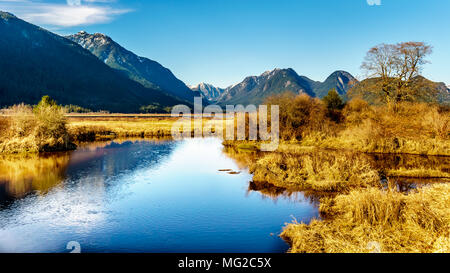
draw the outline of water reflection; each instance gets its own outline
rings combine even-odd
[[[78,150],[72,152],[48,153],[37,155],[29,155],[25,156],[15,155],[4,155],[0,156],[0,205],[7,204],[15,199],[22,198],[31,193],[36,193],[41,195],[45,194],[51,189],[56,186],[64,187],[60,184],[68,178],[74,180],[83,178],[89,180],[95,179],[97,185],[107,177],[112,176],[124,170],[130,170],[130,165],[132,169],[143,160],[148,160],[148,156],[154,156],[153,152],[144,157],[138,156],[144,151],[139,151],[139,144],[143,140],[128,140],[118,140],[106,142],[95,142],[82,144]],[[128,149],[133,146],[131,156],[117,156],[118,153]],[[146,140],[145,143],[163,143],[168,141],[160,140]],[[164,152],[167,154],[171,151],[170,149]]]
[[[306,202],[318,208],[319,204],[320,198],[324,196],[320,193],[314,192],[305,192],[295,191],[285,188],[276,186],[267,182],[255,181],[250,181],[247,192],[249,193],[253,192],[257,192],[261,194],[262,198],[267,198],[272,200],[276,203],[279,199],[287,200],[291,202]]]
[[[0,252],[66,252],[66,244],[70,241],[79,241],[83,252],[284,252],[288,246],[277,236],[283,225],[294,217],[300,221],[306,221],[318,215],[317,208],[299,197],[296,201],[282,198],[276,201],[265,197],[264,191],[247,191],[252,176],[222,152],[221,142],[216,139],[191,139],[178,142],[168,141],[132,141],[97,143],[82,146],[72,153],[48,155],[29,159],[29,163],[20,166],[20,158],[2,160],[2,171],[5,196],[13,200],[0,210]],[[234,174],[218,171],[221,169],[233,170]],[[34,168],[24,168],[30,164]]]
[[[25,157],[15,156],[0,156],[0,204],[4,204],[6,202],[17,198],[21,198],[32,192],[36,192],[40,194],[45,194],[53,187],[57,185],[65,179],[66,172],[70,157],[70,153],[61,153],[56,155],[30,156]]]

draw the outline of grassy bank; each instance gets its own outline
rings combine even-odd
[[[249,190],[256,190],[274,199],[281,195],[302,191],[307,198],[320,204],[320,219],[315,219],[308,223],[291,223],[286,226],[281,236],[291,245],[291,252],[393,252],[448,252],[450,239],[450,184],[448,184],[450,157],[427,157],[415,155],[395,155],[358,153],[350,151],[334,151],[299,146],[286,152],[261,153],[251,149],[242,149],[238,147],[248,147],[252,143],[226,143],[225,153],[235,159],[240,167],[248,167],[253,176],[253,180],[250,184]],[[398,176],[407,177],[418,177],[422,183],[405,187],[402,179],[398,180]],[[437,180],[431,180],[432,177],[441,177]]]
[[[169,116],[160,117],[156,115],[142,115],[130,116],[113,114],[109,115],[105,114],[104,115],[88,116],[79,116],[73,117],[69,116],[68,123],[68,131],[71,137],[75,141],[89,141],[131,137],[150,138],[160,137],[161,138],[168,138],[172,137],[172,129],[175,123],[182,123],[182,132],[185,128],[189,128],[192,136],[195,131],[195,126],[193,121],[179,121],[179,118],[173,118]],[[217,128],[225,128],[227,123],[232,121],[226,120],[222,121],[218,120],[213,120],[204,117],[202,127],[205,133],[212,125],[212,133]]]
[[[295,142],[295,145],[287,145],[279,148],[285,151],[298,149],[298,146],[312,146],[321,148],[340,149],[349,149],[354,151],[374,153],[399,153],[431,155],[450,155],[450,108],[433,104],[415,102],[400,102],[393,107],[388,105],[374,106],[360,99],[354,99],[348,102],[343,109],[330,109],[324,101],[303,95],[284,94],[267,99],[267,103],[280,106],[280,138],[287,143]]]
[[[286,226],[281,236],[291,244],[290,252],[327,253],[336,253],[399,252],[450,252],[450,184],[439,184],[423,188],[413,193],[407,195],[391,190],[385,190],[376,188],[362,189],[357,189],[347,194],[326,200],[322,200],[319,211],[326,216],[324,220],[312,220],[309,224],[295,223]]]
[[[312,190],[322,192],[339,192],[349,190],[353,188],[362,187],[374,186],[379,184],[380,178],[377,171],[373,170],[368,161],[358,157],[349,155],[338,155],[316,152],[317,153],[306,154],[300,157],[293,155],[274,153],[263,156],[250,166],[250,172],[253,172],[253,181],[265,181],[277,186],[285,187],[303,191],[308,190]]]
[[[91,118],[69,118],[68,127],[68,131],[71,137],[76,141],[90,141],[115,138],[136,137],[171,137],[171,129],[176,119],[166,118],[129,118],[125,117],[119,118],[109,118],[106,116],[101,117]]]

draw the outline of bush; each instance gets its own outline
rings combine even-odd
[[[326,116],[327,111],[324,103],[320,99],[312,98],[305,94],[295,95],[287,91],[286,93],[270,97],[266,100],[266,104],[271,105],[279,105],[280,109],[280,137],[284,140],[300,140],[311,132],[324,130],[323,129],[328,125],[329,121]]]
[[[75,145],[70,141],[66,126],[67,122],[64,109],[47,96],[44,96],[38,105],[33,108],[24,104],[16,105],[2,111],[6,116],[7,122],[2,122],[5,129],[0,140],[0,152],[12,153],[31,152],[39,152],[74,149]]]
[[[41,151],[62,150],[68,149],[72,146],[66,126],[67,122],[65,115],[65,109],[62,107],[56,104],[56,102],[47,97],[43,97],[41,101],[33,110],[37,123],[36,132],[36,136],[39,141],[39,146]]]

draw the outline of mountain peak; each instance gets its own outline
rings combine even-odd
[[[278,72],[282,70],[279,68],[274,68],[276,69],[266,71],[261,74],[260,76],[268,76],[273,75]]]
[[[241,82],[228,87],[223,94],[219,97],[217,101],[222,104],[260,104],[269,96],[278,94],[289,91],[295,94],[305,93],[313,97],[317,97],[321,98],[326,95],[331,88],[335,88],[343,96],[351,86],[352,81],[356,80],[350,73],[341,70],[333,72],[324,82],[314,81],[304,76],[299,76],[293,68],[276,68],[272,70],[264,72],[259,76],[253,76],[247,77]]]
[[[219,97],[219,96],[226,90],[218,87],[215,87],[214,85],[203,82],[202,82],[196,85],[190,86],[190,89],[195,92],[199,92],[203,95],[202,96],[206,98],[210,101],[216,101]]]
[[[0,19],[6,20],[10,19],[17,18],[14,14],[8,12],[0,11]]]
[[[84,48],[88,50],[107,65],[124,73],[130,78],[149,88],[157,88],[162,90],[181,99],[191,102],[193,101],[193,95],[190,89],[181,81],[175,77],[171,71],[155,61],[137,55],[123,47],[108,36],[102,33],[98,33],[90,34],[84,31],[81,31],[76,34],[72,35],[66,37]]]
[[[48,95],[62,104],[71,104],[94,110],[106,110],[114,112],[139,112],[141,106],[157,103],[162,107],[175,105],[183,102],[157,89],[146,88],[107,66],[87,50],[60,36],[15,17],[8,13],[0,12],[0,29],[3,42],[0,43],[0,72],[0,95],[2,107],[20,103],[33,104],[44,95]],[[10,62],[2,61],[8,57]]]
[[[75,34],[68,36],[69,39],[78,43],[84,47],[87,48],[95,46],[102,46],[108,44],[114,43],[114,41],[108,36],[102,33],[98,33],[90,34],[83,30]]]

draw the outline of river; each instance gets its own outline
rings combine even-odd
[[[251,174],[224,153],[220,140],[212,138],[178,140],[176,141],[129,140],[81,145],[76,151],[21,158],[17,157],[0,159],[0,252],[71,252],[68,242],[75,242],[81,252],[265,252],[286,252],[289,246],[278,236],[285,224],[294,220],[307,222],[318,215],[317,205],[300,193],[271,195],[250,187]]]

